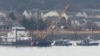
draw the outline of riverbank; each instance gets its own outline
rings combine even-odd
[[[49,40],[62,39],[60,38],[65,39],[76,40],[80,40],[87,37],[87,36],[93,36],[90,38],[92,38],[96,40],[100,40],[100,31],[92,31],[94,32],[90,31],[79,31],[75,32],[75,31],[61,30],[57,31],[55,30],[51,32],[49,32],[49,35],[48,32],[41,32],[45,35],[47,35],[45,38],[48,40]],[[35,30],[34,32],[30,32],[32,33],[28,35],[31,35],[33,39],[37,39],[37,32]],[[8,32],[9,31],[0,31],[0,36],[4,36],[5,35],[6,36]],[[28,30],[28,32],[29,32],[29,31]],[[92,34],[93,34],[94,35],[92,35]]]

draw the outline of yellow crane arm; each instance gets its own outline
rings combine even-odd
[[[69,6],[69,5],[68,3],[62,11],[60,15],[60,19],[62,16],[68,8]]]

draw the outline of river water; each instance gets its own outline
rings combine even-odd
[[[100,56],[100,46],[70,46],[64,47],[66,46],[59,47],[61,46],[57,47],[53,46],[54,47],[16,47],[18,48],[14,47],[2,47],[1,45],[0,50],[0,56]]]

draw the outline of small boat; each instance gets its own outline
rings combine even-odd
[[[70,40],[57,40],[55,41],[54,41],[52,45],[55,46],[69,46],[73,44],[68,41]]]
[[[49,41],[48,41],[44,39],[39,39],[41,40],[35,40],[34,46],[40,47],[44,47],[51,46],[51,43],[53,42]]]
[[[83,41],[82,39],[81,42],[78,42],[77,45],[82,46],[92,46],[99,45],[99,42],[93,41],[90,37],[89,35],[87,39],[86,37]]]

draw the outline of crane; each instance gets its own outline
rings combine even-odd
[[[59,18],[61,18],[65,12],[69,7],[69,5],[68,3],[62,11],[60,15],[59,14]]]
[[[59,15],[58,20],[56,23],[56,25],[51,25],[44,31],[40,31],[42,32],[38,31],[38,38],[43,39],[45,39],[47,35],[51,33],[53,30],[54,28],[55,30],[56,26],[60,20],[67,9],[68,9],[69,5],[70,4],[67,4]]]
[[[61,12],[58,17],[58,20],[56,20],[56,28],[57,26],[60,22],[63,16],[65,15],[66,17],[65,12],[69,7],[69,4],[67,4]],[[68,15],[65,19],[67,20],[68,19]]]
[[[42,31],[37,31],[38,35],[37,35],[39,39],[44,39],[48,36],[47,35],[51,33],[55,27],[55,25],[53,25],[49,26],[46,30]]]
[[[46,29],[47,30],[41,33],[42,38],[44,38],[53,31],[56,27],[55,25],[51,25]],[[62,16],[68,8],[69,6],[69,4],[67,4],[62,11],[59,16],[59,19],[57,23],[59,22]]]

